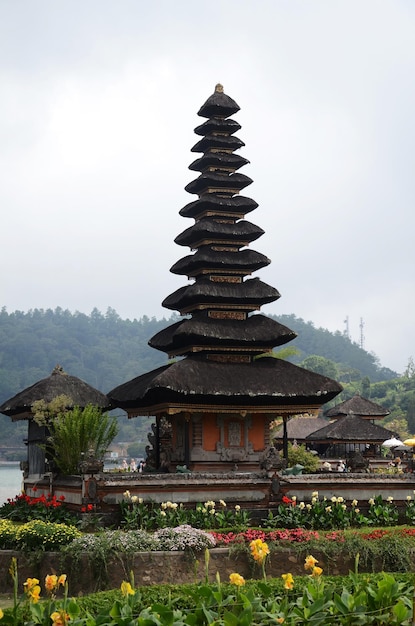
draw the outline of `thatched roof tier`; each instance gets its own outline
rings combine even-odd
[[[242,220],[235,222],[225,223],[216,221],[212,218],[203,218],[177,236],[174,241],[179,245],[195,248],[207,241],[212,242],[224,242],[242,247],[261,237],[264,233],[263,229],[248,221]]]
[[[192,162],[189,166],[189,170],[203,172],[209,168],[215,168],[227,171],[235,171],[250,162],[248,160],[240,155],[224,152],[207,152],[206,154]]]
[[[256,278],[246,280],[242,283],[214,282],[202,276],[194,283],[178,289],[166,298],[161,304],[166,308],[184,313],[201,307],[206,308],[206,304],[213,309],[228,306],[232,308],[236,305],[240,310],[251,311],[256,310],[264,304],[277,300],[281,296],[277,290]]]
[[[195,134],[202,136],[210,135],[213,133],[225,133],[231,135],[241,129],[241,125],[239,123],[232,119],[214,118],[210,118],[202,124],[198,126],[194,129]]]
[[[251,198],[239,195],[231,197],[207,194],[200,198],[184,206],[179,212],[180,216],[200,219],[203,215],[210,214],[215,214],[219,216],[226,215],[235,215],[235,217],[242,217],[246,214],[252,211],[258,207],[258,203]]]
[[[240,110],[239,105],[230,97],[223,92],[223,85],[217,84],[214,92],[206,101],[198,111],[198,115],[202,117],[211,118],[215,117],[226,118]]]
[[[186,411],[186,405],[194,408],[198,405],[206,410],[219,405],[239,407],[244,410],[254,407],[266,407],[277,415],[279,407],[317,407],[335,397],[343,388],[331,379],[301,368],[286,361],[274,358],[262,358],[248,364],[215,362],[193,356],[186,358],[144,374],[110,391],[108,395],[114,405],[124,409],[131,415],[154,415],[159,411],[158,407],[180,405]]]
[[[214,250],[209,246],[201,246],[193,255],[189,255],[176,262],[169,270],[173,273],[190,277],[203,273],[217,272],[219,271],[236,272],[240,275],[246,275],[265,266],[269,265],[271,261],[266,256],[248,248],[240,251],[236,254],[235,252]]]
[[[308,417],[293,417],[287,421],[287,438],[291,441],[295,439],[298,442],[302,442],[312,433],[328,425],[328,421],[322,418]],[[273,436],[273,440],[283,441],[284,433],[284,428],[282,427],[277,430]]]
[[[200,195],[213,192],[224,193],[231,195],[238,193],[253,182],[251,178],[243,174],[237,173],[227,175],[227,174],[211,172],[207,172],[202,174],[196,179],[188,184],[185,188],[187,192]]]
[[[347,442],[364,443],[381,443],[395,434],[391,431],[369,421],[352,414],[344,416],[307,436],[307,440],[317,443],[343,443]]]
[[[27,419],[31,414],[31,407],[35,401],[43,400],[48,403],[59,396],[64,395],[70,398],[72,407],[78,406],[84,407],[90,404],[100,407],[104,410],[110,408],[110,402],[107,396],[102,393],[78,378],[67,374],[60,366],[56,366],[50,376],[35,383],[5,402],[0,407],[0,412],[12,417],[14,421],[22,419]]]
[[[218,149],[230,151],[234,151],[241,148],[241,147],[245,146],[244,142],[235,136],[217,135],[207,135],[200,140],[191,148],[191,152],[206,152],[212,149]]]
[[[294,339],[296,334],[285,326],[263,315],[253,315],[242,321],[236,321],[228,319],[210,320],[205,313],[197,313],[192,318],[180,321],[159,332],[150,340],[149,345],[170,355],[182,355],[193,351],[200,351],[204,348],[214,349],[220,347],[225,351],[239,346],[241,353],[245,349],[251,354],[258,354],[272,350],[273,347],[282,345]]]
[[[328,418],[339,418],[346,415],[353,414],[366,419],[381,419],[390,414],[390,411],[382,406],[371,401],[357,394],[356,393],[353,397],[339,404],[328,410],[325,414]]]

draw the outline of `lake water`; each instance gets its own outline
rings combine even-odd
[[[7,464],[0,464],[0,505],[6,502],[8,498],[12,498],[21,493],[22,489],[23,474],[19,467],[19,463],[9,463]]]

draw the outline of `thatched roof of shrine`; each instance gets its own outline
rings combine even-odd
[[[35,383],[5,402],[0,407],[0,413],[13,417],[13,421],[21,419],[27,419],[31,414],[31,407],[35,401],[43,400],[48,403],[59,396],[64,395],[70,398],[72,406],[85,407],[90,404],[100,407],[104,410],[110,408],[110,402],[107,396],[80,379],[66,373],[60,366],[56,366],[50,376]]]
[[[223,271],[236,270],[249,273],[264,267],[270,264],[270,259],[264,255],[254,250],[248,248],[238,251],[238,255],[231,251],[220,251],[214,250],[209,246],[201,246],[194,254],[185,256],[174,264],[170,269],[171,273],[182,274],[189,276],[194,274],[201,270],[221,270]]]
[[[155,348],[169,353],[190,345],[203,346],[239,346],[243,352],[243,347],[256,349],[257,354],[294,340],[297,334],[287,327],[274,320],[263,315],[259,314],[250,316],[245,320],[237,321],[230,319],[209,319],[203,315],[195,315],[190,319],[182,320],[164,329],[151,338],[149,345]]]
[[[248,197],[240,195],[229,197],[217,196],[209,194],[191,202],[184,206],[179,212],[180,216],[197,218],[204,213],[209,212],[220,214],[225,213],[245,214],[254,210],[258,207],[258,203],[254,200]]]
[[[293,417],[287,421],[287,439],[292,440],[303,441],[312,433],[328,425],[327,420],[322,418],[308,417]],[[282,425],[273,436],[273,440],[283,440],[284,429]]]
[[[357,394],[356,393],[353,397],[339,404],[328,410],[325,414],[327,418],[337,418],[346,415],[353,414],[368,419],[381,419],[390,413],[389,410]]]
[[[231,241],[240,242],[240,246],[245,245],[257,239],[264,234],[264,230],[258,226],[246,220],[241,220],[234,223],[221,223],[210,218],[205,218],[200,220],[177,236],[174,241],[179,245],[185,246],[196,247],[195,244],[206,239],[214,239],[218,244],[222,241]]]
[[[391,430],[387,429],[355,415],[351,414],[339,418],[317,431],[315,431],[308,436],[307,440],[315,442],[340,442],[381,443],[395,434]]]
[[[198,112],[198,115],[202,117],[211,118],[217,116],[221,118],[226,118],[240,110],[239,105],[229,96],[223,92],[223,85],[217,84],[214,92],[201,107]]]
[[[334,397],[342,390],[341,385],[331,379],[299,367],[281,359],[271,358],[261,358],[251,363],[221,363],[194,356],[188,357],[149,372],[119,386],[108,393],[113,404],[126,410],[132,409],[135,415],[153,414],[155,406],[174,403],[191,406],[201,405],[205,407],[221,405],[244,407],[307,405],[320,406]]]
[[[166,298],[162,303],[163,307],[174,310],[183,311],[195,305],[209,305],[213,307],[236,304],[241,305],[246,310],[254,309],[264,304],[277,300],[280,296],[279,292],[274,288],[261,281],[257,278],[248,279],[241,283],[228,283],[214,282],[204,278],[201,278],[194,283],[178,289]]]

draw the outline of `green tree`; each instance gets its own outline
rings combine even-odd
[[[321,356],[315,355],[311,355],[306,357],[301,364],[304,368],[332,379],[336,379],[338,376],[338,369],[336,363],[328,359]]]

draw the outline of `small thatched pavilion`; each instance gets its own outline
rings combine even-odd
[[[330,420],[340,418],[351,414],[366,420],[380,420],[389,415],[390,411],[379,405],[363,397],[357,392],[353,397],[336,405],[325,412],[325,417]]]
[[[371,457],[380,456],[380,447],[383,442],[389,438],[396,436],[394,432],[351,413],[331,422],[322,428],[311,433],[306,437],[306,441],[321,454],[331,457],[344,457],[348,458],[358,452],[364,457]]]
[[[71,403],[69,408],[78,407],[84,408],[90,404],[97,406],[104,411],[110,407],[108,397],[78,378],[67,374],[60,365],[56,365],[50,376],[35,383],[3,403],[0,407],[0,412],[11,417],[13,421],[28,420],[28,434],[27,443],[28,451],[27,462],[24,468],[26,475],[31,478],[42,477],[47,470],[46,465],[46,456],[44,451],[39,445],[45,443],[48,436],[48,430],[46,426],[40,426],[33,418],[32,407],[35,401],[43,400],[48,403],[60,396],[65,396],[69,398]]]

